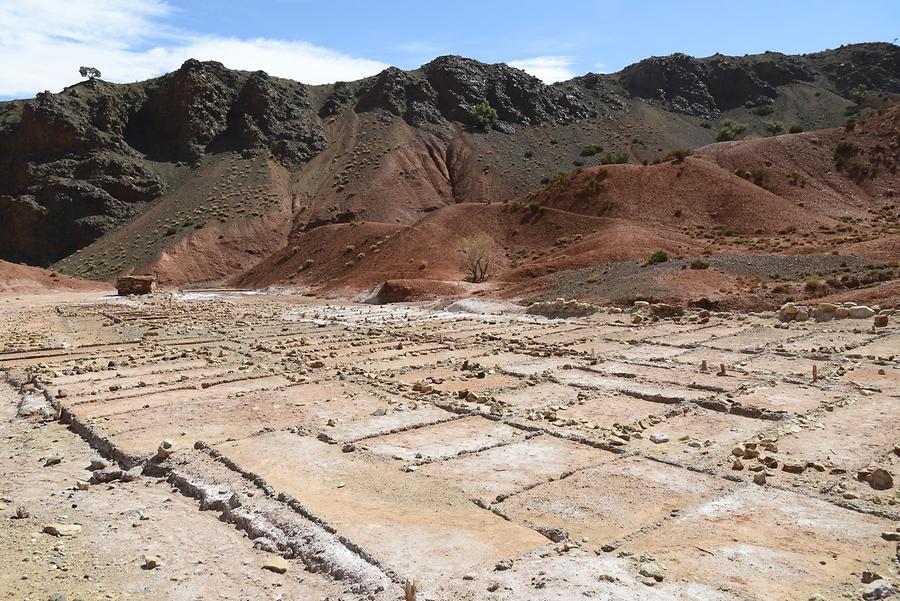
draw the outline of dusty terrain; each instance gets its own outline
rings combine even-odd
[[[781,322],[774,313],[689,312],[666,320],[611,308],[583,318],[547,319],[512,305],[485,302],[367,305],[261,293],[173,292],[126,298],[85,290],[0,300],[0,599],[402,599],[404,582],[415,581],[418,600],[633,599],[756,600],[874,598],[899,584],[900,322],[889,310],[876,327],[872,318]]]

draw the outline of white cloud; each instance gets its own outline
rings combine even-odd
[[[570,57],[562,56],[546,55],[548,56],[539,56],[527,59],[511,61],[508,64],[513,67],[521,69],[549,84],[570,79],[576,75],[570,68],[574,62]]]
[[[118,82],[138,81],[176,69],[185,59],[218,60],[230,68],[252,70],[261,69],[271,74],[314,84],[356,79],[374,74],[388,66],[381,62],[355,57],[300,41],[265,39],[244,39],[205,35],[171,28],[166,21],[174,12],[171,6],[161,0],[21,0],[0,3],[0,53],[5,67],[0,70],[0,97],[31,95],[46,89],[57,91],[79,80],[78,67],[82,65],[95,66],[103,72],[103,79]]]

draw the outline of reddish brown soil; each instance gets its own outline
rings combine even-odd
[[[56,289],[79,290],[89,291],[106,289],[110,286],[95,281],[83,280],[62,275],[40,268],[11,263],[0,260],[0,293],[27,293],[38,292]]]

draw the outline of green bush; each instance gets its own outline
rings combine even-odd
[[[709,268],[709,263],[700,259],[694,259],[690,264],[690,269],[697,270],[704,270]]]
[[[683,149],[679,148],[671,151],[659,160],[659,162],[666,162],[671,161],[675,163],[681,163],[687,157],[691,155],[693,151],[690,149]]]
[[[498,117],[497,111],[491,106],[487,100],[483,100],[470,111],[470,115],[474,123],[486,130]]]
[[[623,164],[629,162],[629,154],[623,150],[618,152],[610,152],[605,155],[600,159],[600,163],[604,165],[613,164]]]
[[[770,105],[764,105],[756,107],[751,111],[756,115],[761,116],[766,116],[771,114],[774,112],[774,108]]]
[[[645,265],[652,265],[660,263],[668,262],[668,256],[666,252],[661,250],[657,250],[646,261]]]
[[[784,126],[783,122],[776,120],[766,120],[762,122],[764,127],[773,137],[784,130]]]
[[[849,91],[849,98],[854,101],[857,105],[861,103],[864,99],[866,95],[867,91],[865,84],[860,84]]]
[[[729,141],[734,140],[747,129],[747,125],[727,118],[721,121],[719,125],[720,126],[716,141]]]
[[[796,125],[792,125],[789,129],[789,133],[792,134],[802,133],[804,130],[802,126],[795,124]]]
[[[588,157],[593,156],[602,152],[603,150],[603,146],[598,144],[589,144],[581,149],[580,156],[584,157]]]

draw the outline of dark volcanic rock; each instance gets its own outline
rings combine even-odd
[[[564,123],[592,116],[596,114],[576,91],[545,85],[537,78],[503,64],[486,64],[456,56],[442,56],[422,67],[426,78],[437,94],[437,107],[447,119],[466,123],[471,121],[470,110],[484,99],[497,111],[499,121],[517,124]]]
[[[190,58],[176,71],[160,78],[148,87],[147,94],[149,98],[126,129],[126,138],[130,145],[158,160],[171,160],[193,162],[201,157],[207,145],[226,129],[229,109],[236,99],[240,84],[243,77],[237,72],[226,69],[221,63],[199,61]]]
[[[237,149],[268,147],[273,154],[291,167],[296,167],[312,158],[326,147],[326,139],[312,111],[305,86],[284,80],[277,80],[258,70],[249,76],[229,114],[229,125],[237,128]]]
[[[671,110],[710,119],[717,118],[722,112],[748,102],[755,104],[768,104],[773,102],[777,94],[775,86],[810,78],[808,74],[795,64],[781,64],[770,59],[760,64],[718,55],[705,59],[698,59],[682,54],[675,54],[670,56],[647,59],[625,69],[621,76],[623,85],[631,96],[658,101]]]
[[[852,89],[861,84],[871,91],[900,93],[900,46],[887,43],[845,45],[837,49],[807,55],[808,59],[820,69],[835,86],[838,92],[845,95]]]
[[[0,104],[0,215],[0,259],[44,265],[66,256],[131,218],[167,189],[162,177],[153,171],[147,160],[197,163],[208,151],[264,148],[292,168],[317,155],[327,143],[309,101],[305,85],[270,77],[263,72],[249,73],[229,70],[219,63],[189,60],[177,71],[160,78],[137,84],[116,85],[94,80],[79,83],[59,94],[41,93],[33,100]]]
[[[366,111],[381,108],[402,117],[410,124],[420,126],[430,124],[446,127],[450,126],[437,107],[437,93],[428,81],[415,77],[395,67],[390,67],[375,77],[372,82],[361,90],[356,107],[356,111]]]

